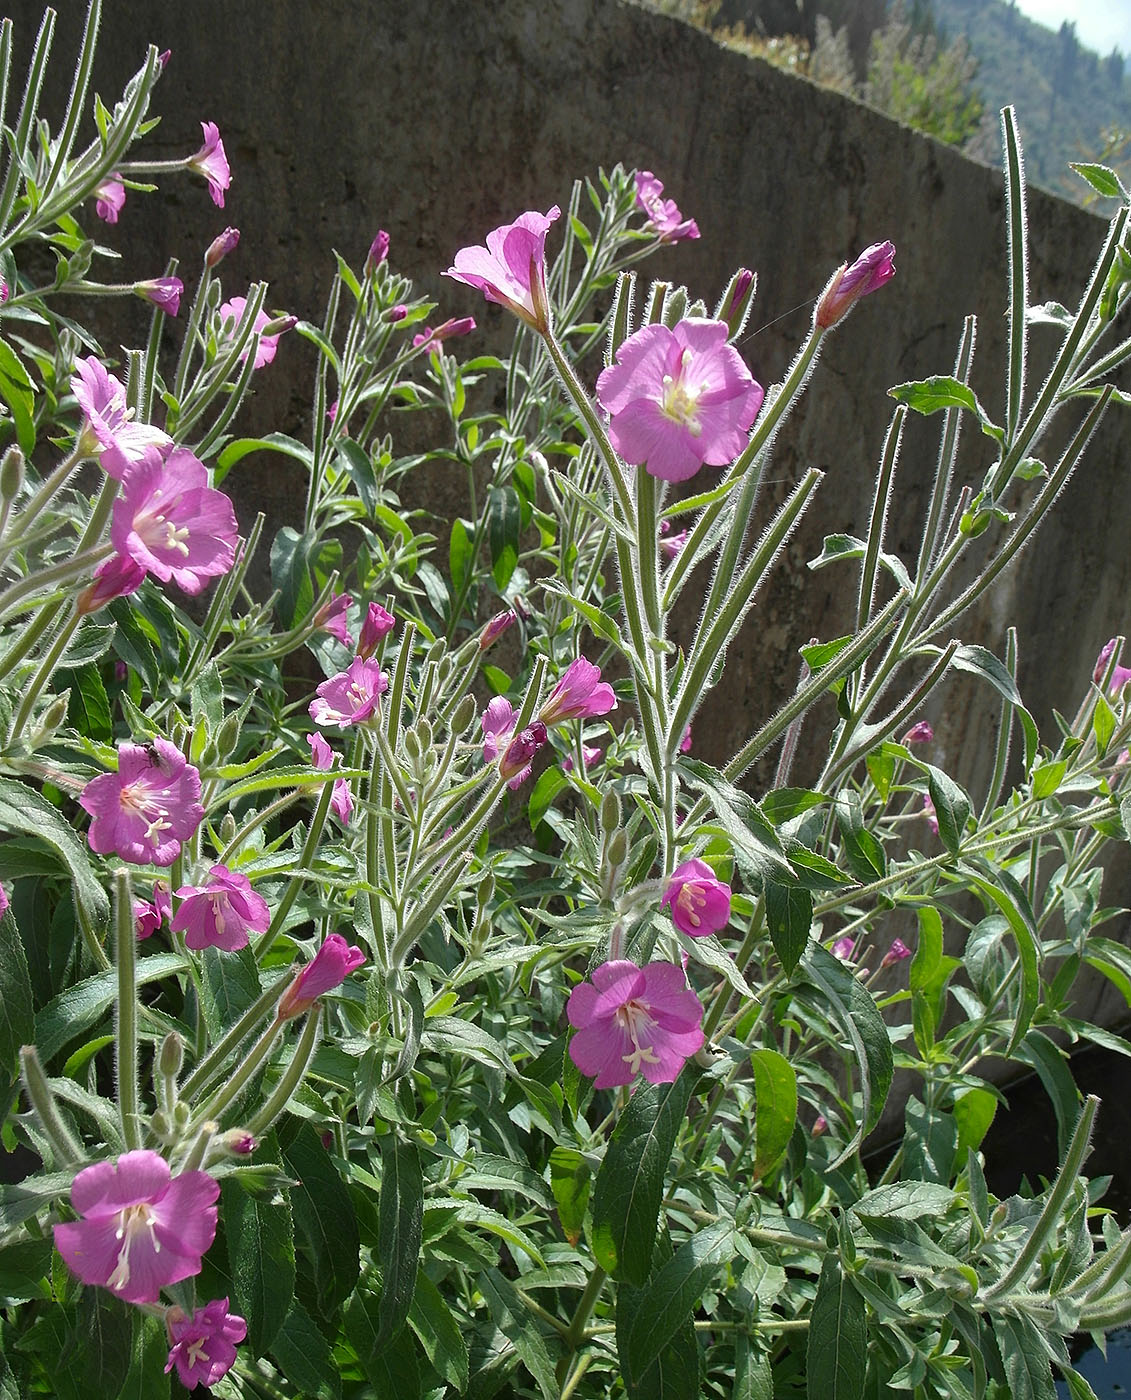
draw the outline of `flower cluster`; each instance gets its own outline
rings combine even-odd
[[[636,205],[648,218],[648,227],[656,233],[662,242],[673,242],[700,238],[700,232],[695,219],[683,220],[681,212],[673,200],[663,198],[664,184],[650,171],[639,171],[634,176]]]

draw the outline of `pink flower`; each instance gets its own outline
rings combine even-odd
[[[76,361],[70,387],[84,416],[86,438],[84,444],[90,451],[98,453],[103,469],[120,482],[130,465],[144,460],[147,449],[170,447],[173,441],[163,430],[133,421],[133,412],[127,405],[125,387],[117,377],[109,373],[95,355]]]
[[[10,291],[7,280],[0,278],[0,306],[9,300]]]
[[[601,748],[582,743],[582,750],[583,761],[586,768],[593,766],[600,760],[602,753]],[[563,771],[572,772],[575,766],[571,755],[567,755],[563,758],[562,765]]]
[[[935,806],[929,794],[923,794],[923,815],[926,819],[931,831],[937,836],[939,829]]]
[[[903,737],[901,742],[905,745],[909,745],[932,742],[934,736],[932,727],[928,721],[919,721],[912,726]]]
[[[656,961],[642,968],[627,960],[605,962],[593,972],[592,980],[574,986],[567,1005],[568,1022],[578,1031],[569,1042],[569,1056],[583,1073],[594,1077],[597,1090],[629,1084],[641,1070],[650,1083],[674,1082],[687,1059],[703,1046],[702,1008],[695,993],[688,988],[682,968],[674,964]]]
[[[78,802],[93,818],[88,834],[88,844],[97,854],[117,853],[122,859],[138,864],[171,865],[181,850],[181,843],[193,836],[204,817],[199,772],[173,744],[158,736],[150,747],[126,742],[118,746],[118,771],[99,775],[85,785]]]
[[[341,935],[330,933],[311,962],[307,964],[281,998],[277,1011],[277,1020],[284,1021],[302,1015],[313,1006],[320,997],[339,986],[351,972],[365,962],[365,954],[360,948],[348,945]]]
[[[185,933],[185,947],[194,950],[214,947],[227,951],[237,951],[248,944],[250,932],[264,933],[270,922],[270,910],[262,896],[253,891],[247,876],[216,863],[210,869],[208,883],[200,887],[184,886],[175,891],[180,903],[171,925],[172,931]]]
[[[118,597],[131,594],[138,589],[146,576],[146,569],[130,558],[114,555],[103,562],[95,572],[94,579],[77,597],[75,606],[78,613],[85,615],[99,610]]]
[[[213,122],[201,122],[204,144],[187,162],[187,167],[207,179],[212,200],[217,207],[223,208],[225,202],[224,193],[231,185],[231,172],[218,128]]]
[[[1100,684],[1118,642],[1118,638],[1113,638],[1102,648],[1094,668],[1093,679],[1096,684]],[[1131,669],[1117,663],[1113,669],[1108,685],[1108,693],[1112,696],[1117,696],[1131,679]]]
[[[384,314],[383,319],[386,323],[393,324],[398,323],[406,318],[408,314],[408,308],[406,304],[399,303],[388,309]]]
[[[660,526],[660,533],[659,548],[664,557],[670,560],[676,558],[683,548],[688,540],[690,531],[686,529],[675,534],[670,534],[670,522],[663,520]]]
[[[850,936],[844,936],[833,942],[831,950],[833,955],[842,961],[852,961],[855,947],[855,940]]]
[[[135,899],[133,906],[137,936],[140,941],[153,935],[171,915],[172,910],[170,889],[166,881],[159,879],[153,882],[153,902]]]
[[[270,364],[275,357],[279,340],[285,330],[280,330],[274,334],[263,334],[265,328],[273,323],[272,319],[262,308],[256,315],[252,329],[259,337],[256,344],[253,368],[258,369]],[[227,339],[234,338],[235,330],[242,318],[247,304],[246,297],[237,296],[221,304],[219,314],[222,327],[230,321],[232,326],[226,330]],[[251,348],[248,343],[239,356],[241,362],[246,361]]]
[[[574,718],[586,718],[603,715],[617,708],[617,701],[611,685],[602,681],[599,667],[581,657],[573,661],[551,691],[539,714],[539,718],[546,726]]]
[[[119,555],[129,557],[163,582],[173,581],[186,593],[194,596],[202,591],[209,579],[225,574],[233,567],[238,529],[231,500],[223,493],[208,486],[208,470],[187,448],[174,447],[164,463],[156,450],[148,450],[145,459],[129,471],[118,499],[114,502],[110,538]]]
[[[516,620],[516,615],[514,611],[509,610],[499,613],[490,619],[481,632],[479,640],[479,649],[481,653],[489,648]]]
[[[516,791],[530,775],[533,759],[536,754],[547,742],[546,725],[538,720],[534,723],[515,734],[499,759],[499,775],[508,780],[508,788]]]
[[[611,417],[610,438],[618,453],[630,464],[644,465],[650,474],[669,481],[688,480],[703,465],[728,465],[746,446],[747,433],[763,402],[763,392],[734,348],[728,344],[726,323],[689,317],[670,329],[661,324],[647,325],[626,340],[617,351],[615,364],[602,371],[597,381],[597,397]]]
[[[495,762],[502,748],[501,741],[513,731],[516,720],[516,714],[510,702],[503,697],[496,696],[488,704],[481,718],[481,728],[484,736],[483,755],[485,763]]]
[[[331,808],[344,826],[348,826],[353,813],[353,800],[349,782],[345,779],[338,779],[334,782],[330,802]],[[336,757],[324,737],[315,731],[306,735],[312,751],[312,766],[318,771],[328,771],[333,767]]]
[[[894,261],[895,247],[890,241],[870,245],[850,266],[842,265],[832,277],[818,300],[815,315],[815,325],[822,329],[828,329],[837,324],[859,299],[877,290],[895,275]]]
[[[818,1115],[813,1125],[811,1132],[811,1136],[818,1137],[828,1132],[829,1125],[824,1115]]]
[[[688,724],[681,738],[679,749],[679,753],[689,753],[692,747],[692,726]]]
[[[892,942],[888,951],[881,961],[881,967],[888,967],[897,962],[913,956],[912,950],[905,945],[902,940],[897,937]]]
[[[364,658],[370,657],[375,651],[380,642],[395,628],[396,618],[378,603],[369,602],[365,618],[362,624],[357,654]]]
[[[100,1161],[78,1172],[71,1187],[71,1204],[83,1219],[54,1225],[55,1244],[70,1269],[83,1282],[106,1287],[126,1302],[156,1303],[161,1288],[196,1275],[216,1233],[219,1184],[203,1171],[190,1171],[173,1178],[168,1163],[153,1150],[136,1150],[120,1155],[115,1163]]]
[[[95,189],[96,200],[95,211],[98,217],[109,224],[116,224],[121,210],[126,200],[126,191],[121,176],[115,173]]]
[[[332,635],[345,646],[352,647],[353,639],[348,629],[348,610],[352,600],[348,594],[333,595],[320,612],[316,621],[316,626]]]
[[[637,171],[634,177],[636,189],[636,205],[648,218],[649,225],[665,243],[699,238],[701,234],[694,219],[684,221],[678,208],[673,200],[662,199],[663,185],[650,171]]]
[[[1,884],[0,887],[0,918],[8,911],[10,905],[10,900],[7,892]]]
[[[444,341],[451,338],[468,334],[475,329],[476,324],[472,316],[447,320],[434,329],[427,326],[413,337],[413,347],[424,353],[440,352]]]
[[[560,209],[554,205],[544,216],[534,211],[524,213],[512,224],[502,226],[487,235],[486,246],[465,247],[457,252],[454,265],[444,274],[482,291],[487,300],[503,305],[538,332],[546,332],[549,327],[549,308],[545,269],[545,241],[550,224],[560,217]]]
[[[184,290],[182,281],[175,277],[160,277],[135,283],[134,291],[170,316],[175,317],[179,311],[180,299]]]
[[[170,1372],[175,1364],[182,1384],[189,1391],[200,1385],[211,1387],[225,1375],[234,1363],[236,1356],[236,1344],[246,1337],[247,1325],[243,1317],[228,1313],[228,1297],[211,1301],[188,1317],[178,1308],[170,1309],[166,1319],[168,1332],[172,1345],[165,1371]]]
[[[372,242],[366,259],[365,268],[366,273],[372,273],[376,267],[383,263],[388,255],[390,244],[390,235],[384,230],[379,230]]]
[[[233,227],[227,227],[222,233],[215,238],[206,251],[204,259],[207,268],[214,268],[237,247],[240,239],[240,233],[238,229]]]
[[[336,725],[342,729],[368,719],[377,709],[380,695],[388,688],[388,680],[376,662],[357,655],[344,673],[339,673],[320,684],[316,692],[317,698],[309,704],[308,710],[315,723],[323,726]]]
[[[661,907],[670,906],[674,923],[679,930],[692,937],[704,937],[725,927],[730,917],[731,887],[717,879],[712,868],[701,859],[692,858],[676,868],[670,877],[660,901]]]

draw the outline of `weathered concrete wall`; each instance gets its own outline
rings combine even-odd
[[[259,276],[272,282],[270,304],[318,320],[337,247],[358,262],[379,224],[392,232],[394,262],[440,300],[442,315],[475,314],[488,335],[510,333],[504,315],[438,274],[456,250],[522,209],[566,202],[572,177],[621,160],[656,170],[704,236],[656,261],[655,272],[684,282],[711,302],[737,263],[759,269],[761,291],[743,350],[763,383],[780,378],[807,323],[810,302],[833,267],[868,243],[890,237],[898,247],[898,279],[858,309],[827,349],[802,412],[780,439],[770,477],[778,500],[809,465],[829,475],[771,590],[732,651],[729,683],[709,704],[700,731],[701,753],[715,760],[752,731],[794,681],[798,643],[847,630],[851,573],[805,570],[827,530],[863,530],[888,410],[887,385],[950,369],[965,314],[981,315],[974,385],[990,410],[998,412],[1004,340],[1004,231],[1000,176],[852,101],[720,48],[697,30],[613,0],[503,0],[477,5],[461,0],[195,0],[108,0],[96,85],[110,99],[153,41],[174,51],[156,106],[166,117],[149,142],[156,157],[194,150],[202,117],[219,123],[235,173],[226,210],[214,210],[203,188],[176,178],[154,197],[131,196],[117,229],[105,232],[131,276],[154,275],[171,252],[192,272],[209,240],[229,221],[243,230],[241,248],[223,269],[226,290]],[[1128,420],[1113,414],[1053,520],[989,605],[955,630],[1000,652],[1007,620],[1021,625],[1024,693],[1044,725],[1053,707],[1073,711],[1102,641],[1123,626],[1131,564],[1125,542]],[[1032,299],[1073,301],[1104,235],[1101,219],[1036,191],[1031,194]],[[985,768],[997,719],[986,690],[960,683],[932,706],[939,761],[968,780]],[[910,425],[888,545],[911,560],[936,449],[935,422]],[[305,347],[291,342],[260,380],[249,428],[300,426],[312,367]],[[243,513],[265,505],[279,524],[300,506],[302,484],[275,458],[234,485]],[[67,80],[81,9],[75,2],[60,15],[55,91]],[[992,456],[990,442],[968,431],[963,475],[976,485]],[[25,56],[39,18],[39,0],[15,0],[18,56]]]

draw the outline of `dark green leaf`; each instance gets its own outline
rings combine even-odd
[[[630,1382],[627,1367],[622,1364],[629,1400],[698,1400],[700,1393],[700,1351],[692,1321],[688,1318],[667,1339],[659,1354],[641,1376]],[[616,1295],[616,1334],[618,1354],[623,1358],[627,1350],[628,1336],[637,1323],[641,1310],[648,1306],[649,1287],[637,1288],[621,1282]],[[672,1246],[665,1230],[658,1238],[653,1261],[654,1268],[661,1269],[673,1256]]]
[[[205,949],[202,960],[203,987],[202,1008],[209,1035],[214,1040],[218,1040],[252,1004],[262,991],[255,957],[249,946],[234,953],[211,948]]]
[[[168,1359],[169,1343],[165,1328],[158,1319],[144,1314],[138,1309],[131,1309],[133,1325],[132,1348],[128,1373],[117,1395],[117,1400],[155,1400],[168,1394],[169,1381],[165,1374],[165,1365]]]
[[[914,1095],[910,1095],[905,1106],[904,1154],[902,1168],[903,1179],[945,1184],[949,1182],[954,1169],[957,1144],[957,1126],[953,1117],[940,1109],[927,1107]]]
[[[276,605],[284,626],[293,627],[310,613],[315,596],[309,568],[307,538],[289,526],[284,526],[276,535],[270,551],[271,582],[280,593]]]
[[[1044,1032],[1031,1028],[1014,1051],[1015,1058],[1029,1064],[1036,1072],[1051,1101],[1057,1121],[1059,1157],[1064,1157],[1080,1112],[1080,1095],[1064,1054]]]
[[[105,742],[111,739],[113,731],[109,700],[99,669],[93,664],[74,669],[62,668],[56,672],[52,683],[55,690],[60,693],[68,687],[67,721],[81,734],[98,742]]]
[[[921,761],[919,765],[927,774],[929,792],[935,811],[941,841],[951,855],[957,855],[971,810],[971,804],[969,798],[962,788],[940,769]]]
[[[469,1376],[469,1363],[467,1342],[460,1327],[436,1286],[423,1270],[418,1275],[412,1305],[409,1311],[408,1320],[432,1366],[443,1379],[462,1393],[467,1387]]]
[[[348,1188],[312,1124],[303,1121],[292,1137],[280,1130],[283,1165],[297,1182],[290,1190],[297,1239],[312,1257],[319,1304],[327,1317],[333,1317],[354,1288],[360,1273],[360,1238],[355,1209]]]
[[[791,975],[807,945],[813,915],[813,899],[808,889],[796,887],[784,887],[767,879],[764,886],[766,921],[775,950],[786,973]]]
[[[844,1275],[838,1255],[831,1253],[825,1256],[812,1309],[807,1348],[806,1384],[809,1400],[858,1400],[863,1395],[867,1356],[867,1341],[864,1300]]]
[[[351,480],[368,516],[374,517],[380,499],[376,477],[371,459],[366,451],[351,439],[338,439],[337,445],[340,455],[344,458]]]
[[[376,1392],[376,1400],[407,1400],[421,1394],[416,1344],[410,1331],[402,1330],[400,1336],[378,1347],[380,1299],[371,1291],[359,1290],[351,1296],[344,1315],[345,1334],[357,1353],[366,1376]]]
[[[329,1343],[306,1311],[296,1300],[292,1305],[271,1347],[271,1353],[281,1372],[306,1400],[338,1400],[341,1395],[341,1382]]]
[[[19,1049],[33,1039],[35,1026],[33,994],[24,945],[10,908],[0,918],[0,1065],[13,1075],[17,1072]]]
[[[35,1042],[45,1064],[72,1040],[85,1032],[109,1010],[117,994],[117,972],[111,970],[80,982],[58,995],[37,1014],[35,1021]],[[180,954],[154,954],[139,958],[137,966],[137,983],[141,985],[185,969],[185,960]]]
[[[76,1307],[76,1347],[69,1361],[82,1377],[83,1392],[88,1395],[118,1396],[130,1369],[133,1344],[131,1309],[99,1288],[85,1288],[79,1296]]]
[[[844,1030],[852,1044],[861,1078],[862,1118],[852,1139],[832,1166],[838,1165],[853,1153],[879,1120],[893,1075],[893,1054],[886,1025],[869,993],[852,971],[819,944],[810,944],[803,961],[803,969],[820,992],[835,1022]]]
[[[1008,1383],[1010,1400],[1055,1400],[1056,1393],[1047,1352],[1032,1322],[1027,1318],[1016,1318],[1006,1315],[993,1317],[994,1332],[1000,1348]]]
[[[709,798],[716,817],[732,843],[736,862],[750,888],[759,889],[764,880],[774,880],[784,885],[796,884],[796,876],[786,860],[778,835],[752,798],[728,782],[722,774],[702,761],[684,757],[679,758],[679,767],[688,777],[690,785],[702,792]]]
[[[405,1324],[411,1304],[418,1271],[421,1241],[423,1201],[423,1181],[419,1151],[416,1145],[399,1139],[394,1133],[382,1138],[382,1168],[379,1216],[378,1258],[382,1279],[378,1334],[375,1344],[378,1349],[397,1336]]]
[[[983,424],[991,424],[990,420],[971,389],[961,381],[949,376],[934,376],[922,381],[905,383],[889,389],[889,395],[898,401],[906,403],[915,411],[925,415],[949,408],[963,408],[975,414]]]
[[[17,440],[25,456],[30,456],[35,447],[36,437],[34,418],[34,386],[22,362],[8,343],[0,338],[0,396],[8,406],[15,427]]]
[[[957,1093],[952,1112],[958,1127],[957,1158],[958,1162],[965,1162],[968,1149],[977,1151],[995,1116],[998,1103],[997,1097],[989,1090],[977,1087],[972,1087]]]
[[[511,486],[495,486],[488,489],[488,537],[492,563],[492,572],[497,588],[505,590],[517,563],[521,522],[521,504],[517,493]]]
[[[244,1317],[248,1326],[248,1344],[253,1355],[261,1355],[269,1351],[290,1310],[294,1298],[295,1260],[292,1217],[288,1194],[284,1187],[271,1200],[246,1192],[236,1178],[228,1177],[221,1182],[222,1206],[233,1291],[234,1310]]]
[[[628,1384],[638,1383],[671,1338],[689,1319],[700,1297],[722,1264],[733,1256],[733,1225],[728,1221],[721,1221],[700,1231],[680,1245],[672,1257],[656,1271],[643,1290],[643,1295],[623,1343],[617,1343],[620,1358]]]
[[[1039,1000],[1040,988],[1038,953],[1039,940],[1034,916],[1025,892],[1009,873],[979,860],[977,864],[986,874],[979,874],[967,867],[964,872],[970,881],[1005,917],[1017,944],[1021,977],[1021,994],[1013,1030],[1006,1054],[1010,1056],[1027,1033]]]
[[[76,907],[80,919],[93,934],[100,939],[108,932],[110,912],[109,901],[92,868],[84,846],[69,822],[31,786],[0,778],[0,832],[20,832],[39,837],[57,853],[70,874]]]
[[[593,1253],[602,1267],[613,1277],[641,1286],[649,1274],[665,1177],[699,1070],[687,1065],[673,1084],[647,1084],[637,1089],[617,1124],[596,1179],[593,1197]]]
[[[554,1365],[545,1340],[527,1309],[523,1305],[511,1283],[496,1269],[491,1268],[479,1277],[479,1284],[494,1323],[513,1345],[521,1360],[536,1382],[544,1400],[558,1400],[560,1389],[555,1377]]]
[[[462,519],[458,518],[452,523],[449,542],[449,570],[455,595],[462,595],[473,563],[471,541],[466,525]]]

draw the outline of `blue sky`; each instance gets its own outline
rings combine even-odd
[[[1064,20],[1075,23],[1077,37],[1081,44],[1105,56],[1117,45],[1125,56],[1131,56],[1131,0],[1016,0],[1017,8],[1033,20],[1053,29],[1058,29]],[[945,3],[941,8],[945,15]]]

